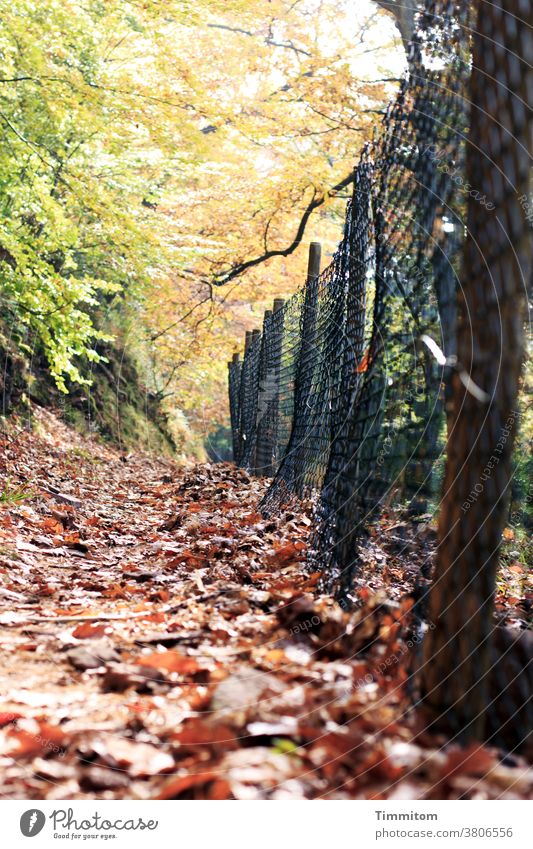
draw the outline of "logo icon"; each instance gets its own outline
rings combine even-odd
[[[30,809],[23,813],[20,819],[20,829],[23,835],[27,837],[33,837],[40,833],[44,826],[46,821],[45,813],[37,809]]]

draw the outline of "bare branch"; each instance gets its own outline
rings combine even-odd
[[[274,257],[287,257],[295,251],[302,241],[309,218],[316,209],[325,203],[328,197],[337,195],[337,193],[352,183],[354,179],[354,174],[352,170],[346,177],[324,194],[317,196],[316,189],[313,189],[313,196],[303,213],[293,241],[284,249],[268,250],[255,258],[238,263],[222,275],[213,279],[213,285],[222,286],[251,268],[261,264]]]
[[[296,53],[310,57],[311,53],[301,48],[296,47],[292,41],[284,42],[277,42],[270,36],[264,37],[259,33],[241,28],[223,24],[217,24],[212,23],[207,24],[208,28],[221,29],[235,33],[257,38],[258,37],[263,38],[265,44],[275,47],[291,50]]]
[[[150,341],[153,342],[187,319],[195,311],[204,304],[213,300],[213,295],[211,287],[208,295],[190,308],[186,313],[182,315],[165,328],[162,330],[150,336]]]

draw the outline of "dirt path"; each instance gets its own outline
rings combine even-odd
[[[357,589],[360,607],[350,614],[316,591],[318,576],[307,573],[304,562],[311,521],[304,510],[266,521],[255,510],[265,485],[228,465],[202,466],[184,472],[170,461],[137,455],[127,457],[76,434],[50,413],[36,410],[33,432],[12,430],[0,443],[0,458],[6,474],[0,509],[1,698],[0,743],[1,792],[5,798],[215,798],[515,798],[531,794],[533,779],[520,757],[499,758],[497,750],[474,747],[466,751],[425,733],[406,696],[407,642],[412,635],[410,587],[418,570],[413,547],[403,544],[401,556],[370,541],[364,582]]]

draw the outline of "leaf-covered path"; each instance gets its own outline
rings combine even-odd
[[[420,718],[409,708],[408,647],[417,637],[411,614],[413,586],[432,549],[432,529],[391,522],[382,536],[369,539],[364,580],[356,589],[360,604],[350,613],[317,591],[318,574],[310,574],[303,561],[312,523],[304,508],[267,520],[256,512],[265,484],[226,464],[180,469],[168,460],[138,455],[126,456],[78,435],[49,412],[35,410],[33,430],[13,429],[1,439],[0,459],[7,478],[0,507],[1,696],[0,741],[1,792],[5,798],[60,799],[85,798],[237,798],[515,798],[530,795],[533,781],[524,761],[481,746],[464,750],[424,731]]]

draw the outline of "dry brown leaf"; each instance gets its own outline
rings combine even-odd
[[[79,625],[72,631],[72,636],[78,639],[91,639],[103,637],[109,627],[102,623],[85,622]]]
[[[164,671],[168,673],[176,673],[182,675],[192,675],[197,672],[202,668],[194,658],[185,656],[175,651],[170,650],[162,652],[155,652],[148,655],[141,656],[137,661],[139,665],[147,666]]]
[[[202,773],[184,775],[173,779],[164,786],[157,795],[153,798],[157,800],[166,800],[177,799],[185,792],[194,788],[205,787],[209,782],[218,781],[218,777],[215,772],[211,771],[201,772]]]

